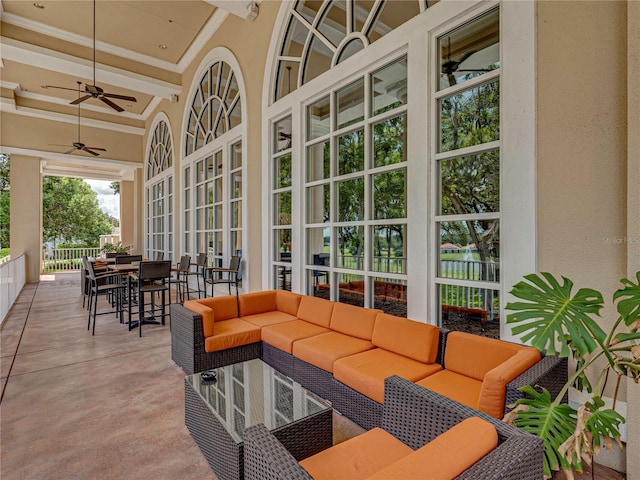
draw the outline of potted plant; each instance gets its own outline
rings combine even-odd
[[[632,377],[637,384],[640,377],[640,273],[638,271],[635,283],[627,278],[621,280],[622,287],[613,293],[612,300],[619,316],[609,331],[603,330],[598,321],[604,302],[603,294],[596,290],[582,287],[572,295],[573,282],[563,276],[561,283],[551,273],[531,274],[513,287],[511,294],[519,300],[507,304],[507,323],[513,325],[512,332],[524,342],[548,353],[574,358],[575,370],[554,400],[546,389],[537,389],[530,385],[521,389],[529,397],[517,401],[515,409],[504,419],[544,439],[544,475],[549,479],[553,471],[562,468],[567,479],[573,479],[573,470],[582,474],[583,460],[590,464],[592,457],[600,451],[602,446],[611,449],[615,440],[621,448],[619,427],[626,421],[615,409],[620,383],[624,377]],[[589,393],[590,399],[576,408],[562,401],[571,386]],[[616,382],[612,408],[606,408],[602,396],[607,380]]]
[[[115,243],[106,242],[102,247],[101,251],[105,254],[113,252],[118,253],[128,253],[130,249],[130,246],[124,246],[120,240],[119,242]]]

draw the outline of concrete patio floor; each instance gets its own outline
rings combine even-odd
[[[77,272],[42,276],[42,282],[25,286],[4,323],[0,335],[0,364],[2,396],[0,402],[0,476],[3,480],[24,479],[216,479],[202,454],[184,426],[184,372],[171,361],[169,326],[144,325],[142,339],[136,330],[131,332],[111,314],[99,316],[94,337],[86,328],[87,312],[83,307]],[[360,427],[334,413],[334,442],[362,433]],[[595,477],[602,480],[621,480],[625,476],[598,466]],[[591,479],[590,472],[576,478]],[[106,309],[106,302],[101,298],[100,305]]]

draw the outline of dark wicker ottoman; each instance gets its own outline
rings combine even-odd
[[[324,400],[303,388],[292,380],[258,359],[216,368],[216,382],[204,382],[198,373],[185,377],[185,424],[215,473],[220,480],[240,480],[244,479],[243,434],[245,429],[256,424],[265,424],[274,435],[298,461],[332,446],[332,409]]]

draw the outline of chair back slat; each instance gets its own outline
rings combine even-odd
[[[166,261],[155,261],[141,262],[140,265],[138,276],[141,281],[152,280],[156,280],[170,277],[171,273],[171,261]]]
[[[142,255],[123,255],[121,256],[117,256],[115,257],[115,261],[116,265],[126,264],[130,264],[134,262],[141,262],[142,260]]]

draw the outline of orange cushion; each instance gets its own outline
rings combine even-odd
[[[368,478],[372,480],[388,480],[392,479],[405,480],[448,480],[453,479],[469,468],[496,448],[498,443],[498,436],[494,427],[489,423],[477,417],[471,417],[464,420],[414,452],[392,464],[378,471]]]
[[[443,370],[416,382],[418,385],[422,386],[475,409],[478,409],[478,403],[482,382],[472,378],[447,370]]]
[[[295,316],[277,310],[245,316],[240,317],[240,318],[257,326],[260,327],[296,320]]]
[[[479,398],[478,409],[496,418],[503,418],[506,398],[506,385],[529,368],[539,362],[541,357],[540,353],[537,349],[530,347],[525,347],[519,351],[505,362],[492,369],[485,375]]]
[[[342,334],[338,332],[330,332],[296,341],[293,345],[292,353],[296,357],[329,372],[333,372],[333,364],[335,360],[364,351],[372,349],[374,345],[369,341]]]
[[[501,364],[524,348],[531,348],[504,341],[479,336],[462,332],[452,332],[447,335],[445,351],[444,368],[482,381],[487,372]]]
[[[194,300],[189,300],[184,302],[184,307],[197,313],[202,316],[202,320],[204,337],[206,338],[214,334],[214,321],[218,321],[237,318],[238,314],[236,297],[230,296],[224,296],[220,297],[211,297]]]
[[[262,291],[244,294],[238,297],[239,303],[239,308],[240,316],[246,316],[264,312],[277,310],[276,305],[276,291],[272,290]]]
[[[330,328],[335,331],[348,335],[364,339],[371,340],[375,323],[376,317],[380,311],[342,303],[335,303],[332,314]]]
[[[416,381],[441,370],[441,365],[433,363],[428,365],[380,348],[375,348],[371,350],[336,360],[333,366],[334,377],[338,380],[379,403],[384,403],[384,379],[390,376],[397,375],[411,381]]]
[[[332,311],[334,306],[334,302],[321,298],[309,296],[302,296],[297,314],[297,318],[325,327],[329,327],[330,324]]]
[[[283,290],[276,290],[276,306],[277,310],[291,315],[296,316],[298,311],[302,295]]]
[[[329,332],[330,330],[312,323],[301,320],[296,320],[288,322],[267,326],[262,329],[261,336],[263,341],[291,355],[294,342],[298,340],[306,338],[323,333]]]
[[[412,449],[381,428],[375,428],[305,459],[298,463],[316,480],[334,479],[357,480],[364,479],[381,469],[412,453]]]
[[[435,326],[387,314],[379,313],[376,319],[372,340],[374,345],[424,363],[434,363],[436,359],[439,340],[439,329]]]
[[[214,323],[214,335],[205,339],[205,351],[212,352],[254,343],[260,341],[260,328],[253,325],[240,319],[232,319]]]

